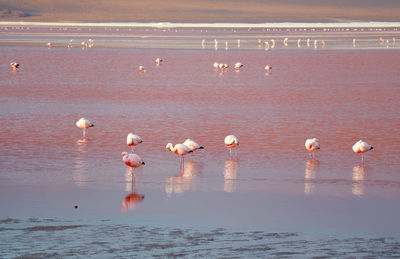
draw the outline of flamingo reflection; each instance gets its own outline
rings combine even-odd
[[[85,157],[87,152],[87,148],[89,141],[89,139],[83,138],[85,139],[81,139],[76,142],[76,146],[77,156],[75,162],[75,169],[72,175],[73,181],[77,187],[83,187],[86,185],[87,179],[85,167],[86,163]]]
[[[201,174],[201,169],[202,167],[200,163],[191,161],[189,162],[185,162],[185,166],[181,170],[179,174],[175,176],[168,177],[166,180],[166,185],[165,190],[167,194],[171,195],[175,193],[175,194],[179,194],[189,190],[192,189],[192,183],[194,178]]]
[[[129,195],[125,196],[122,203],[121,210],[121,211],[125,212],[128,210],[133,210],[137,208],[143,201],[144,199],[144,195],[136,193],[135,188],[135,175],[130,169],[132,168],[128,168],[125,177],[130,180],[130,175],[132,178],[130,182],[131,184],[131,191]]]
[[[366,174],[366,167],[362,164],[353,167],[352,176],[352,182],[353,180],[352,187],[352,193],[357,196],[361,196],[364,195],[364,184],[363,184]]]
[[[305,164],[305,174],[304,179],[305,177],[304,190],[305,194],[314,194],[315,192],[315,186],[314,179],[315,181],[317,171],[319,167],[320,162],[318,160],[310,159],[312,160],[307,160]]]
[[[236,181],[238,173],[238,162],[239,161],[230,159],[225,161],[224,169],[223,173],[224,177],[224,191],[227,192],[235,192],[237,188],[237,184]]]

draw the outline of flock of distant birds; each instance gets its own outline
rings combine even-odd
[[[134,153],[133,147],[143,143],[143,139],[139,136],[130,132],[127,137],[127,145],[131,147],[132,151],[131,153],[125,152],[121,153],[122,157],[122,161],[128,166],[132,168],[136,168],[141,166],[145,164],[145,163],[140,156]],[[186,139],[183,143],[175,144],[169,143],[165,146],[167,151],[171,151],[176,154],[180,156],[180,168],[183,169],[184,165],[184,156],[192,153],[199,149],[204,149],[203,146],[190,139]],[[363,153],[373,149],[373,146],[362,140],[359,140],[354,144],[352,148],[355,153],[360,153],[362,164],[364,160]],[[319,150],[320,146],[319,142],[317,138],[310,138],[305,141],[305,148],[310,151],[310,155],[314,160],[314,151]],[[224,142],[225,146],[229,148],[230,152],[230,156],[232,157],[232,149],[233,149],[239,146],[239,142],[238,138],[234,135],[229,135],[225,137]],[[83,130],[83,137],[85,138],[86,134],[85,130],[95,126],[88,119],[82,118],[75,123],[77,127]]]

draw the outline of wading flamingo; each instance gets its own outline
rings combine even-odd
[[[229,135],[225,137],[224,142],[226,146],[230,149],[230,156],[232,156],[232,148],[235,148],[240,145],[239,144],[238,138],[234,135]]]
[[[19,63],[15,62],[14,62],[10,63],[10,64],[13,69],[13,71],[17,71],[15,70],[19,67]]]
[[[181,156],[180,167],[183,168],[184,166],[184,155],[194,152],[186,145],[184,144],[176,144],[174,147],[172,143],[168,143],[166,146],[167,151],[171,151],[176,154]]]
[[[161,58],[157,58],[155,61],[157,66],[159,66],[163,60]]]
[[[238,70],[242,67],[244,67],[242,66],[244,65],[239,62],[237,62],[234,67],[237,71]]]
[[[142,138],[140,136],[130,133],[129,133],[127,137],[127,144],[129,147],[130,145],[133,153],[134,150],[134,146],[135,146],[143,142]]]
[[[313,138],[311,139],[307,139],[305,143],[305,146],[307,150],[312,151],[310,152],[310,156],[313,160],[314,158],[314,152],[315,150],[319,150],[320,148],[320,146],[317,138]]]
[[[145,68],[143,66],[139,66],[138,69],[140,72],[146,72]]]
[[[85,130],[91,127],[94,127],[94,123],[93,125],[89,120],[82,117],[81,119],[76,122],[76,126],[81,129],[83,129],[83,136],[84,138],[86,134]]]
[[[267,66],[266,64],[265,69],[267,72],[268,74],[272,68],[272,66],[268,65]]]
[[[354,144],[352,148],[355,153],[361,153],[361,158],[362,164],[364,161],[363,156],[363,152],[364,153],[368,151],[373,149],[373,146],[369,145],[367,142],[360,140]]]
[[[218,62],[214,62],[213,65],[214,68],[217,72],[219,68],[219,63]]]

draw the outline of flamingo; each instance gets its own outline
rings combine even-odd
[[[140,72],[146,72],[145,68],[143,66],[139,66],[138,69]]]
[[[307,150],[311,151],[310,156],[310,157],[314,159],[314,152],[315,150],[319,150],[320,148],[320,146],[317,138],[313,138],[311,139],[307,139],[305,143],[305,146]]]
[[[244,65],[239,62],[237,62],[234,67],[235,67],[236,70],[238,70],[242,67],[244,67],[242,66]]]
[[[229,135],[225,137],[224,142],[227,147],[230,148],[230,156],[232,156],[232,148],[235,148],[240,145],[239,144],[238,138],[234,135]]]
[[[159,66],[163,60],[161,58],[157,58],[155,61],[157,66]]]
[[[187,139],[182,143],[187,146],[193,151],[191,154],[191,156],[193,156],[193,152],[195,151],[199,149],[203,149],[205,148],[194,141],[190,139]]]
[[[81,119],[76,122],[76,126],[81,129],[83,129],[83,136],[84,138],[86,134],[85,130],[91,127],[94,127],[94,123],[93,125],[89,120],[82,117]]]
[[[14,62],[10,63],[10,64],[13,69],[13,71],[17,71],[15,70],[19,67],[19,63],[15,62]]]
[[[184,144],[176,144],[174,147],[172,143],[168,143],[166,146],[167,151],[171,151],[176,154],[181,156],[181,163],[180,165],[182,169],[184,166],[184,155],[194,152],[186,145]]]
[[[140,136],[132,134],[133,133],[129,133],[127,137],[127,144],[129,147],[130,145],[132,149],[132,153],[134,151],[133,148],[135,146],[143,142],[142,138]]]
[[[133,153],[123,152],[120,154],[123,156],[122,159],[124,163],[128,166],[132,168],[136,168],[142,166],[140,165],[145,165],[145,163],[139,155]]]
[[[267,72],[268,74],[272,68],[272,66],[268,65],[267,66],[266,64],[265,69]]]
[[[361,153],[361,158],[362,164],[364,161],[363,156],[363,152],[364,153],[368,151],[373,149],[373,146],[369,145],[367,142],[360,140],[354,144],[352,148],[355,153]]]
[[[219,69],[219,65],[221,65],[217,62],[214,62],[213,65],[216,71]]]

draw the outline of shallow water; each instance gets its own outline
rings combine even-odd
[[[0,52],[1,93],[0,98],[0,205],[1,257],[25,256],[133,255],[156,256],[275,256],[290,257],[303,255],[339,257],[351,256],[394,257],[399,255],[400,210],[397,205],[400,194],[399,129],[399,61],[397,48],[316,50],[296,49],[215,51],[214,49],[102,48],[96,46],[87,49],[62,47],[2,46]],[[133,187],[130,170],[122,163],[120,152],[129,150],[125,143],[129,131],[139,135],[145,140],[135,150],[147,164],[134,171],[135,183]],[[206,148],[185,159],[185,170],[180,172],[178,156],[165,150],[165,144],[182,142],[191,137]],[[361,138],[373,145],[374,149],[364,155],[364,164],[350,147]],[[318,137],[322,148],[312,160],[304,147],[305,138]],[[229,134],[236,134],[240,140],[240,147],[230,156],[222,141]],[[90,128],[85,139],[74,123],[81,117],[88,118],[96,125]],[[212,65],[215,61],[231,65],[227,72],[214,71]],[[12,72],[8,64],[14,60],[22,64],[18,71]],[[233,64],[239,61],[245,65],[239,72],[234,71]],[[154,64],[156,56],[165,59],[160,67]],[[267,63],[274,68],[267,74],[264,69]],[[139,64],[146,68],[145,74],[138,71]],[[138,246],[126,245],[128,239]]]

